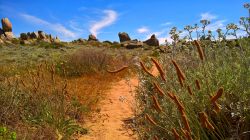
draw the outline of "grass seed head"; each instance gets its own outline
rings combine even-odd
[[[201,60],[204,60],[204,53],[202,48],[197,40],[194,40],[194,43],[197,48],[199,56]]]
[[[164,92],[159,86],[156,82],[153,82],[153,84],[155,88],[160,94],[162,96],[166,95],[165,94]]]
[[[117,70],[112,71],[108,70],[106,71],[109,73],[117,73],[122,71],[128,68],[128,66],[123,66],[123,67]]]
[[[193,93],[192,90],[190,86],[187,86],[188,92],[192,97]]]
[[[155,76],[150,72],[149,71],[143,63],[144,62],[140,61],[140,64],[143,70],[148,74],[153,77]]]
[[[187,118],[186,114],[182,114],[182,119],[185,127],[188,132],[191,133],[191,129]]]
[[[200,120],[203,127],[211,130],[215,130],[214,129],[213,125],[209,122],[208,117],[205,112],[201,112],[197,115],[199,115]]]
[[[160,64],[158,63],[156,59],[152,58],[151,59],[152,61],[156,66],[160,74],[162,79],[165,81],[166,81],[165,74],[165,73],[162,68]]]
[[[179,66],[176,62],[177,61],[172,60],[172,62],[175,67],[178,77],[179,77],[183,80],[185,80],[186,79],[184,74],[182,70],[181,70]]]
[[[196,79],[195,82],[197,89],[200,90],[201,88],[201,87],[200,83],[198,79]]]
[[[214,103],[217,99],[218,101],[218,97],[219,99],[222,95],[224,91],[224,89],[222,87],[220,88],[219,89],[215,95],[211,97],[211,102]]]
[[[153,101],[156,108],[158,112],[162,112],[162,109],[158,101],[155,96],[152,96]]]
[[[145,115],[147,120],[152,124],[154,125],[158,124],[146,113],[146,115]]]
[[[180,140],[180,136],[174,127],[172,130],[173,135],[174,133],[175,140]]]

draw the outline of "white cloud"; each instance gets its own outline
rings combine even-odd
[[[210,21],[218,18],[217,17],[216,15],[213,15],[208,12],[205,13],[202,13],[201,16],[201,20],[204,20],[205,19]]]
[[[149,29],[146,27],[142,27],[138,29],[137,28],[137,32],[141,34],[149,32]]]
[[[162,23],[161,26],[167,26],[173,24],[170,22],[164,22],[166,23]]]
[[[96,36],[100,33],[98,32],[105,27],[109,26],[115,22],[118,16],[116,12],[112,10],[105,10],[102,12],[106,14],[105,15],[102,20],[95,22],[90,26],[90,33]]]
[[[218,28],[223,29],[225,29],[226,24],[225,26],[225,24],[226,20],[218,20],[213,23],[209,24],[206,28],[206,30],[216,31]]]
[[[72,31],[63,26],[62,24],[58,23],[51,23],[49,22],[34,16],[27,14],[23,14],[23,13],[19,15],[27,21],[33,24],[40,25],[38,26],[43,26],[50,30],[55,32],[59,34],[65,39],[71,39],[76,37],[76,33],[75,33]]]
[[[69,22],[69,27],[74,30],[80,32],[84,32],[84,29],[83,29],[79,26],[79,22],[77,22],[72,20],[70,21]]]

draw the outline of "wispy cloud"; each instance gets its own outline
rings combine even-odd
[[[218,18],[216,17],[218,16],[208,13],[210,12],[205,12],[207,13],[202,13],[201,16],[201,20],[204,20],[205,19],[210,21]]]
[[[149,29],[148,28],[143,26],[144,27],[141,27],[137,29],[137,33],[140,33],[141,34],[149,32]]]
[[[213,23],[209,24],[206,28],[206,30],[216,31],[218,28],[223,29],[225,29],[226,24],[225,26],[225,24],[226,20],[218,20]]]
[[[168,26],[172,24],[171,22],[164,22],[166,23],[162,23],[161,26]]]
[[[116,11],[112,10],[104,10],[103,12],[105,15],[101,20],[93,23],[90,27],[90,33],[96,36],[100,33],[98,32],[105,27],[109,26],[114,23],[117,19],[118,15]]]
[[[76,33],[75,33],[72,31],[66,28],[66,27],[59,23],[52,23],[45,20],[44,20],[32,15],[21,13],[20,16],[25,20],[33,24],[37,24],[35,25],[46,27],[46,28],[59,34],[62,38],[67,39],[71,39],[76,37]]]
[[[80,32],[84,32],[84,29],[83,29],[79,26],[79,22],[77,22],[72,20],[70,21],[69,22],[69,27],[74,30]]]

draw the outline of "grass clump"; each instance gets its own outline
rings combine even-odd
[[[195,48],[193,54],[181,59],[177,57],[174,61],[167,55],[159,57],[161,63],[165,73],[163,79],[161,73],[157,78],[141,71],[141,83],[137,95],[141,117],[137,120],[139,125],[138,131],[142,138],[150,139],[156,136],[159,138],[172,138],[177,137],[177,132],[182,139],[227,139],[232,138],[241,139],[245,139],[249,138],[249,129],[250,119],[249,115],[250,91],[248,85],[250,84],[249,73],[249,63],[250,57],[249,42],[244,44],[244,38],[241,42],[244,49],[224,47],[211,49],[203,45],[204,53],[201,57],[200,50]],[[154,124],[150,121],[145,120],[149,117],[156,123]],[[177,55],[182,55],[185,53],[181,52]]]
[[[78,76],[96,74],[104,74],[108,69],[109,68],[115,66],[123,66],[126,62],[129,59],[125,57],[127,56],[121,57],[116,57],[114,53],[112,53],[109,49],[101,48],[96,48],[93,47],[89,48],[83,48],[68,56],[67,60],[59,63],[57,66],[60,73],[64,71],[67,76]]]
[[[77,132],[84,134],[88,131],[80,126],[76,123],[81,120],[80,116],[81,117],[85,110],[77,109],[84,105],[79,102],[77,106],[73,103],[77,101],[69,97],[67,85],[69,84],[68,82],[55,75],[54,71],[52,66],[39,66],[38,70],[31,71],[27,71],[27,74],[23,76],[3,79],[0,84],[1,89],[0,104],[0,123],[11,128],[16,128],[17,137],[22,139],[57,139],[61,137],[65,139],[69,138]]]

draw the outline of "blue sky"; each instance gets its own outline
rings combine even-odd
[[[196,0],[177,0],[173,1],[161,0],[84,0],[7,0],[0,0],[0,18],[7,17],[9,18],[13,25],[13,31],[16,36],[23,32],[30,32],[40,30],[42,30],[55,36],[59,36],[63,40],[67,41],[79,38],[87,38],[90,33],[94,34],[101,40],[108,40],[115,41],[119,40],[117,33],[124,31],[128,33],[134,39],[146,40],[153,33],[163,42],[166,38],[169,39],[168,33],[171,27],[175,26],[182,30],[185,25],[192,25],[199,22],[201,18],[207,18],[211,20],[211,24],[208,28],[214,30],[218,27],[225,28],[226,24],[233,22],[238,23],[240,17],[249,15],[242,5],[249,1],[243,0],[204,0],[200,1]]]

